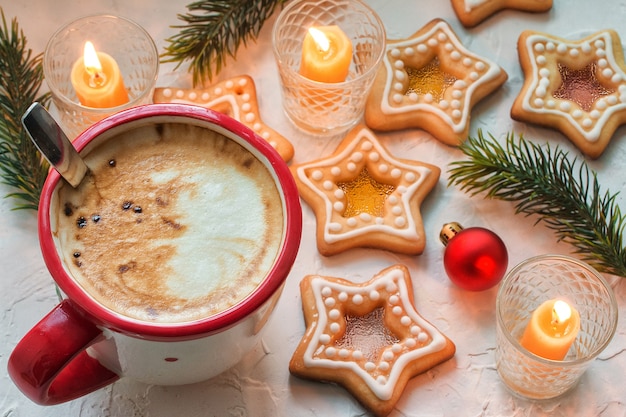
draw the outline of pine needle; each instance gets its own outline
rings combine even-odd
[[[188,70],[192,73],[194,86],[201,85],[207,80],[211,80],[213,75],[220,72],[228,56],[234,58],[240,45],[257,38],[264,23],[272,14],[277,6],[287,0],[201,0],[187,5],[188,12],[177,17],[186,24],[171,26],[181,31],[177,34],[165,40],[170,43],[161,57],[162,62],[178,62],[176,69],[185,61],[190,61]]]
[[[623,246],[625,219],[616,203],[616,194],[602,192],[595,173],[582,161],[568,160],[568,153],[558,148],[552,149],[547,145],[543,147],[525,140],[521,134],[516,141],[513,133],[507,135],[505,146],[500,145],[491,134],[487,140],[479,130],[477,136],[469,139],[459,147],[470,160],[451,162],[449,185],[456,185],[473,196],[484,192],[488,198],[515,202],[516,214],[534,215],[548,227],[556,232],[558,240],[573,245],[575,253],[601,272],[626,277],[626,252]]]
[[[20,200],[13,209],[32,209],[37,210],[40,192],[48,170],[48,164],[44,161],[21,125],[21,116],[35,100],[45,105],[49,100],[49,94],[38,95],[43,81],[42,54],[34,55],[31,49],[27,49],[27,40],[20,28],[16,19],[12,20],[10,29],[5,18],[4,11],[0,8],[2,23],[0,30],[0,177],[4,183],[16,189],[16,191],[6,195]]]

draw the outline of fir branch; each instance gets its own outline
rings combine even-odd
[[[487,197],[516,203],[516,213],[539,216],[537,222],[543,221],[549,228],[555,231],[559,240],[573,245],[575,253],[600,271],[626,277],[626,252],[623,246],[625,219],[616,203],[616,194],[601,191],[596,173],[590,170],[584,162],[570,161],[566,152],[558,148],[552,150],[549,145],[543,147],[525,140],[521,134],[516,142],[514,134],[507,135],[505,146],[500,145],[492,135],[488,141],[479,130],[477,137],[469,139],[459,147],[470,160],[457,161],[450,164],[448,185],[456,185],[473,196],[486,191]]]
[[[204,80],[211,80],[213,75],[219,73],[228,56],[235,58],[238,49],[242,42],[245,46],[248,40],[256,39],[264,23],[272,14],[279,4],[283,4],[286,0],[201,0],[187,5],[188,13],[177,15],[186,25],[171,26],[181,31],[177,34],[165,40],[170,43],[161,57],[162,62],[178,62],[176,69],[185,61],[190,60],[189,70],[193,75],[193,86],[203,84]]]
[[[21,116],[35,100],[45,105],[49,100],[49,92],[39,96],[39,91],[43,81],[42,54],[34,55],[31,49],[27,49],[27,40],[16,19],[12,20],[10,29],[5,18],[4,11],[0,8],[2,23],[0,30],[0,176],[4,183],[17,190],[7,195],[21,200],[13,209],[37,209],[40,192],[48,170],[48,165],[41,157],[37,149],[27,135],[21,123]]]

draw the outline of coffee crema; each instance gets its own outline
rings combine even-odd
[[[144,321],[166,323],[187,322],[204,318],[227,309],[246,297],[263,281],[279,253],[283,235],[283,205],[275,180],[264,164],[238,143],[209,129],[186,124],[167,123],[139,127],[114,136],[88,153],[84,158],[90,172],[77,189],[64,182],[58,188],[55,234],[61,254],[72,276],[99,303],[120,314]]]

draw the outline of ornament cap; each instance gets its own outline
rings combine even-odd
[[[447,246],[448,242],[458,233],[464,229],[460,223],[456,222],[451,222],[444,224],[442,228],[439,236],[441,241],[444,246]]]

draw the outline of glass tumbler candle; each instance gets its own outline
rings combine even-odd
[[[53,103],[59,114],[61,124],[65,132],[70,138],[74,138],[85,129],[97,121],[126,108],[151,103],[158,73],[159,59],[157,48],[152,38],[141,26],[128,19],[111,15],[94,15],[78,19],[60,28],[51,38],[44,53],[43,64],[44,76],[52,95]],[[128,94],[128,102],[112,107],[92,107],[81,104],[72,83],[72,70],[78,59],[83,57],[84,47],[87,41],[92,42],[97,52],[106,53],[118,64],[124,86]]]
[[[555,255],[544,255],[528,259],[515,267],[504,277],[498,292],[496,304],[497,326],[497,343],[495,355],[497,370],[503,382],[515,394],[524,398],[539,400],[554,398],[566,392],[576,384],[591,362],[610,342],[616,330],[618,314],[617,302],[611,287],[597,271],[583,262],[567,256]],[[530,352],[520,344],[520,340],[534,311],[546,300],[561,299],[578,311],[580,319],[580,328],[564,360],[545,359]]]
[[[287,4],[280,14],[273,28],[272,39],[274,52],[280,77],[284,110],[289,119],[302,130],[313,135],[330,136],[341,134],[348,130],[362,118],[366,100],[383,57],[385,46],[385,29],[378,15],[368,6],[358,0],[326,0],[320,1],[296,0]],[[346,79],[336,82],[324,82],[305,77],[300,73],[303,50],[303,43],[310,27],[327,27],[336,25],[346,36],[352,44],[351,59]]]

